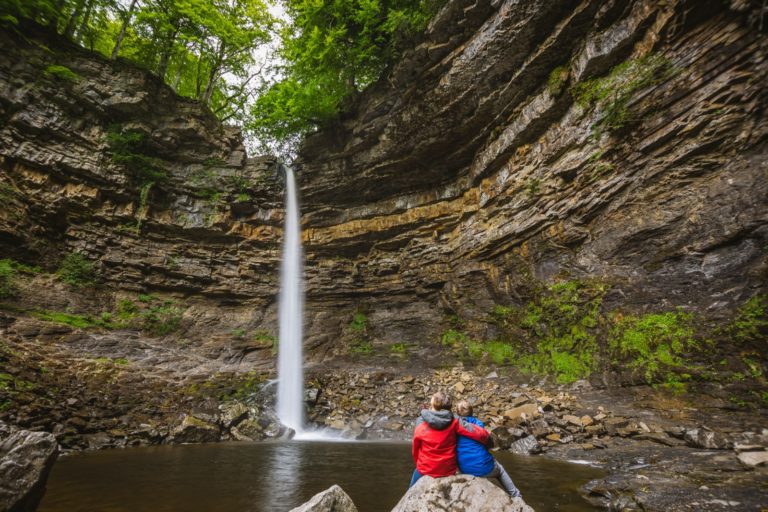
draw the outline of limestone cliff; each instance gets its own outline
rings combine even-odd
[[[674,311],[679,305],[709,325],[726,322],[746,299],[765,292],[768,182],[766,165],[766,40],[759,8],[752,2],[538,0],[454,2],[442,8],[419,43],[339,121],[307,139],[297,161],[302,194],[307,283],[306,343],[311,361],[370,351],[390,359],[407,351],[412,362],[434,355],[441,333],[460,323],[467,336],[483,339],[499,338],[501,326],[490,317],[495,308],[524,307],[551,283],[577,281],[600,283],[600,310],[606,314]],[[184,340],[183,351],[172,341],[166,347],[165,370],[179,366],[175,357],[195,356],[180,366],[203,373],[227,369],[270,368],[274,357],[268,349],[276,332],[274,314],[282,214],[282,186],[272,158],[247,158],[237,130],[222,127],[204,107],[179,97],[148,73],[121,62],[110,62],[43,33],[23,36],[4,30],[0,60],[0,245],[3,255],[51,271],[73,250],[94,262],[101,287],[83,290],[64,286],[49,274],[26,279],[6,322],[10,336],[43,336],[16,314],[51,310],[95,314],[129,313],[120,301],[172,299],[182,313],[177,337]],[[114,334],[83,338],[69,349],[113,357],[140,353],[155,341]]]
[[[373,338],[382,344],[434,342],[449,325],[448,316],[462,318],[470,332],[490,339],[497,334],[487,318],[496,304],[518,306],[530,299],[537,284],[590,278],[610,285],[603,309],[642,312],[672,310],[679,306],[708,318],[724,318],[753,295],[765,291],[768,235],[766,140],[766,38],[749,2],[528,1],[450,2],[432,23],[425,38],[336,125],[310,138],[301,150],[299,167],[306,233],[310,339],[329,344],[345,331],[337,327],[340,314],[361,310],[368,316]]]

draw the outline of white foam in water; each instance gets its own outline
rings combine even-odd
[[[303,398],[303,299],[301,234],[299,220],[299,208],[295,180],[293,170],[286,166],[286,211],[280,281],[278,373],[277,414],[283,424],[295,430],[299,435],[304,430]]]

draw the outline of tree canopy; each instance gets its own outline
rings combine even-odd
[[[155,73],[181,95],[198,99],[223,120],[242,124],[262,148],[284,150],[302,136],[334,118],[350,99],[380,77],[393,62],[410,38],[424,28],[441,0],[278,0],[288,19],[279,20],[271,15],[265,0],[0,0],[0,23],[19,27],[31,20],[110,58],[126,58]],[[277,59],[271,63],[257,62],[257,52],[266,49],[272,39],[277,39]]]
[[[439,0],[283,0],[290,22],[284,25],[280,33],[282,63],[279,69],[280,80],[273,84],[256,99],[248,126],[255,134],[257,139],[279,144],[312,131],[337,115],[347,101],[373,82],[392,64],[402,49],[415,34],[424,29],[437,7]]]

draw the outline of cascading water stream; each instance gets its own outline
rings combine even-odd
[[[288,166],[284,166],[286,182],[286,210],[280,280],[278,372],[277,414],[283,424],[293,429],[298,433],[303,432],[304,420],[303,391],[303,285],[302,275],[303,271],[298,198],[293,170]]]

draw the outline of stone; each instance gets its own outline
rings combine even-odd
[[[46,482],[51,469],[58,455],[59,449],[55,438],[52,434],[44,432],[32,432],[25,430],[16,430],[0,422],[0,510],[7,511],[34,511],[44,495]]]
[[[391,512],[421,512],[442,510],[449,511],[474,512],[533,512],[532,508],[526,504],[522,498],[511,498],[501,489],[486,479],[465,475],[458,475],[442,478],[432,478],[428,476],[421,477],[415,485],[411,487]]]
[[[180,425],[173,429],[167,442],[177,444],[198,443],[215,442],[220,440],[221,433],[218,425],[204,421],[191,415],[185,414]]]
[[[606,418],[603,422],[603,426],[605,430],[608,434],[613,436],[619,434],[618,430],[622,428],[626,428],[629,424],[629,420],[627,418],[619,417],[613,417],[611,418]]]
[[[357,512],[357,509],[350,497],[345,493],[339,485],[334,485],[328,489],[317,494],[304,504],[291,510],[290,512]]]
[[[510,444],[509,451],[513,453],[528,455],[529,454],[537,453],[541,450],[538,442],[534,436],[530,435],[529,436],[514,442]]]
[[[229,402],[231,403],[226,403],[219,406],[220,414],[220,421],[224,428],[231,428],[247,418],[249,415],[250,410],[246,405],[240,402]]]
[[[540,413],[537,404],[527,404],[505,411],[503,414],[504,417],[511,420],[530,419],[540,416]]]
[[[751,467],[759,466],[768,464],[768,451],[751,451],[747,452],[742,452],[738,454],[738,460],[746,466]]]
[[[685,431],[684,439],[689,446],[708,449],[733,449],[733,442],[723,435],[719,433],[704,427],[691,429]]]
[[[581,418],[577,416],[571,415],[565,415],[562,417],[567,423],[571,424],[575,426],[582,427],[584,424]]]

